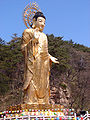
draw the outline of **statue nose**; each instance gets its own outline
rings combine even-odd
[[[43,26],[45,26],[43,22],[42,25]]]

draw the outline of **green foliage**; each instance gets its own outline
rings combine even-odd
[[[57,58],[58,58],[59,64],[60,65],[55,65],[54,63],[53,67],[57,68],[60,72],[64,72],[71,66],[67,63],[69,63],[70,56],[69,55],[69,49],[67,45],[67,41],[63,41],[62,38],[64,37],[54,37],[52,33],[51,35],[48,36],[49,48],[49,53],[53,56]]]
[[[83,45],[78,44],[74,44],[74,48],[75,48],[80,51],[86,52],[90,52],[90,48],[86,47]]]
[[[16,72],[17,68],[17,64],[21,62],[22,60],[21,47],[20,43],[21,45],[21,39],[19,36],[18,38],[16,34],[13,35],[15,36],[13,36],[11,41],[9,43],[5,44],[5,40],[4,42],[1,38],[0,41],[0,94],[3,93],[3,94],[6,93],[6,92],[9,88],[10,85],[8,84],[12,83],[13,79],[12,79],[14,75],[12,75]]]
[[[11,79],[4,74],[0,73],[0,94],[3,95],[9,90],[9,86],[8,83],[10,80]]]
[[[60,83],[60,86],[64,89],[68,88],[67,87],[67,85],[63,83]]]

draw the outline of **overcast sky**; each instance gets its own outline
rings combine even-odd
[[[46,17],[46,25],[44,31],[45,34],[53,34],[56,36],[63,36],[64,38],[62,39],[67,40],[73,39],[74,43],[84,44],[83,45],[90,47],[90,0],[35,0],[39,5],[39,6]],[[23,19],[23,11],[25,7],[28,3],[33,2],[33,0],[0,0],[0,37],[7,42],[11,40],[11,38],[12,34],[16,33],[19,35],[17,36],[22,36],[22,33],[26,27],[24,24]]]

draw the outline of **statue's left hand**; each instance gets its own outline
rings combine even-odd
[[[55,63],[58,63],[59,65],[59,61],[57,61],[58,59],[54,57],[50,56],[51,61]]]

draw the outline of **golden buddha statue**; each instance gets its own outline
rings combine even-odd
[[[24,78],[24,88],[23,86],[24,92],[24,103],[29,104],[49,104],[49,97],[50,93],[49,80],[50,64],[51,62],[58,63],[59,63],[56,58],[51,56],[48,52],[48,42],[47,37],[43,32],[43,30],[45,26],[45,21],[46,19],[42,12],[38,11],[40,12],[36,12],[32,19],[33,21],[31,27],[32,28],[26,29],[24,30],[22,38],[22,44],[21,48],[25,59],[25,63]]]

